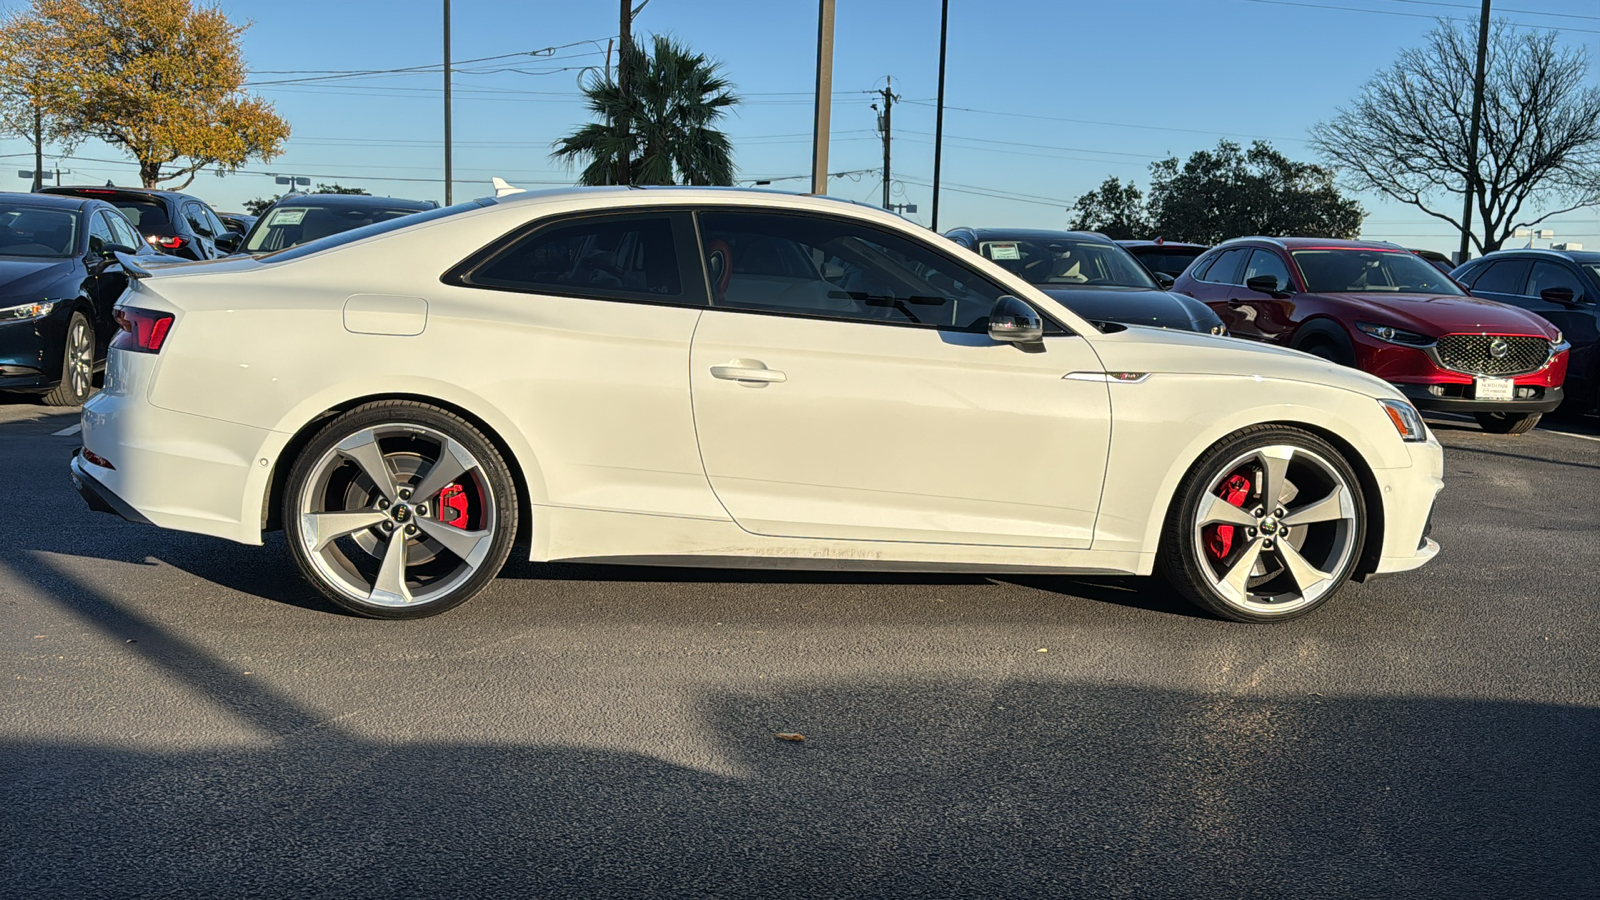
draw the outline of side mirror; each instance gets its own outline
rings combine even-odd
[[[1576,305],[1574,291],[1566,287],[1554,287],[1543,290],[1540,295],[1541,299],[1547,302],[1563,305]]]
[[[229,231],[215,237],[213,242],[218,249],[226,253],[234,253],[238,251],[244,240],[244,235],[238,233]]]
[[[1247,279],[1246,286],[1250,290],[1262,293],[1273,294],[1279,293],[1279,286],[1277,277],[1273,275],[1260,275]]]
[[[98,252],[103,257],[108,259],[113,258],[116,253],[122,253],[131,255],[135,255],[139,253],[138,249],[124,245],[111,243],[101,245]]]
[[[1162,289],[1170,289],[1175,283],[1176,279],[1172,276],[1163,272],[1154,272],[1153,274],[1156,281]]]
[[[834,263],[824,263],[822,266],[822,274],[824,279],[831,282],[836,282],[845,276],[845,270],[842,265]]]
[[[988,319],[988,335],[995,341],[1018,343],[1030,343],[1042,341],[1043,331],[1042,320],[1037,311],[1021,299],[1011,295],[1004,295],[997,300]]]

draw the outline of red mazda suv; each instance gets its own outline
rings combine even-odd
[[[1419,408],[1472,414],[1487,432],[1523,434],[1561,402],[1569,348],[1560,331],[1542,318],[1519,308],[1470,296],[1445,274],[1404,248],[1388,243],[1302,238],[1251,238],[1234,239],[1213,247],[1179,277],[1171,290],[1207,302],[1219,315],[1233,336],[1279,344],[1364,370],[1394,384]]]

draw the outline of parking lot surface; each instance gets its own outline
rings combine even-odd
[[[1,401],[0,645],[5,667],[0,878],[10,896],[986,896],[1471,897],[1600,896],[1600,432],[1593,420],[1506,439],[1451,418],[1431,422],[1447,447],[1447,486],[1434,517],[1442,554],[1423,570],[1347,588],[1332,605],[1301,621],[1253,627],[1203,618],[1151,579],[836,575],[513,564],[485,594],[446,616],[413,622],[368,622],[332,610],[298,576],[278,535],[261,549],[131,524],[86,510],[66,476],[76,414]]]

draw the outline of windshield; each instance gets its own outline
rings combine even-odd
[[[1460,296],[1464,293],[1451,279],[1423,259],[1407,251],[1338,248],[1298,250],[1291,252],[1304,277],[1308,291],[1312,293],[1382,292],[1439,294]]]
[[[1162,248],[1133,251],[1139,260],[1150,270],[1170,275],[1176,278],[1203,252],[1205,248]]]
[[[418,208],[396,205],[392,207],[376,205],[344,206],[333,204],[322,206],[303,203],[273,208],[250,230],[242,249],[248,253],[265,253],[281,250],[362,227],[392,220],[419,212]]]
[[[1120,246],[1100,241],[1062,237],[1056,238],[979,241],[979,253],[1033,284],[1047,287],[1106,286],[1159,289],[1145,269]]]
[[[76,255],[80,214],[73,210],[0,202],[0,255],[45,258],[66,258]]]

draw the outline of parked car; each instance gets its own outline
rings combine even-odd
[[[383,222],[263,257],[147,270],[119,308],[128,324],[111,352],[117,387],[90,400],[72,473],[90,506],[138,521],[260,545],[265,529],[283,527],[300,570],[329,600],[360,615],[408,619],[448,610],[484,588],[506,560],[520,527],[534,560],[925,570],[1163,573],[1187,596],[1221,616],[1250,621],[1290,619],[1318,607],[1349,578],[1418,568],[1438,552],[1424,528],[1442,477],[1442,450],[1410,403],[1388,384],[1301,354],[1172,330],[1127,327],[1106,333],[1014,273],[884,211],[826,198],[696,188],[551,190],[476,201]]]
[[[1453,280],[1404,248],[1386,243],[1303,238],[1242,238],[1221,243],[1189,267],[1174,288],[1209,303],[1236,336],[1287,346],[1367,371],[1397,386],[1419,408],[1474,414],[1481,427],[1494,433],[1522,434],[1561,402],[1569,347],[1561,332],[1543,319],[1515,307],[1469,296]]]
[[[275,252],[317,239],[438,207],[435,202],[346,194],[294,194],[280,200],[262,213],[241,244],[241,252],[253,255]]]
[[[1175,280],[1191,263],[1208,249],[1208,245],[1178,242],[1168,242],[1158,238],[1150,241],[1124,240],[1116,242],[1125,248],[1153,273],[1166,276]]]
[[[1128,252],[1109,239],[1094,233],[1044,230],[956,228],[944,236],[1016,274],[1091,321],[1153,326],[1224,335],[1222,320],[1203,303],[1165,290]]]
[[[1473,295],[1520,307],[1540,316],[1554,324],[1572,345],[1565,388],[1567,402],[1562,409],[1579,414],[1600,406],[1600,306],[1600,252],[1520,249],[1495,252],[1467,263],[1453,271],[1451,276],[1469,288]]]
[[[1429,263],[1443,273],[1449,275],[1455,266],[1450,257],[1440,252],[1422,249],[1410,249],[1411,252]]]
[[[246,213],[220,212],[216,215],[228,231],[241,235],[246,235],[257,220],[258,216]]]
[[[178,192],[137,188],[67,186],[42,188],[43,193],[92,198],[110,203],[122,211],[156,251],[191,260],[213,259],[231,254],[237,247],[240,237],[226,228],[209,205],[196,197]]]
[[[0,194],[0,390],[41,394],[48,405],[80,405],[91,393],[94,373],[103,367],[107,345],[118,328],[112,307],[128,283],[123,264],[112,255],[116,251],[149,257],[155,254],[116,208],[99,200],[10,192]]]

